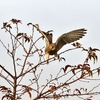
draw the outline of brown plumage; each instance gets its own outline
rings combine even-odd
[[[52,34],[48,32],[47,34],[43,34],[45,33],[42,31],[37,27],[39,32],[44,36],[46,45],[45,52],[46,59],[48,60],[50,55],[55,55],[53,56],[57,57],[57,53],[63,46],[67,44],[78,40],[83,37],[86,33],[87,30],[83,28],[81,29],[74,30],[67,33],[65,33],[58,37],[58,38],[55,43],[52,43]]]

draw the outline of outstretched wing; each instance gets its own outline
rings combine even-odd
[[[83,28],[81,29],[73,30],[73,31],[66,33],[63,34],[59,37],[58,38],[56,41],[56,49],[57,51],[61,49],[64,45],[75,41],[80,39],[81,38],[85,35],[87,30]]]
[[[50,37],[51,38],[49,34],[49,36],[41,30],[40,29],[38,24],[35,24],[34,26],[37,30],[38,32],[39,30],[39,34],[40,32],[45,39],[46,47],[47,47],[51,44],[49,43],[53,40],[50,41]]]

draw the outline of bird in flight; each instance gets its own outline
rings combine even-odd
[[[57,53],[63,46],[67,44],[78,40],[84,36],[85,36],[87,30],[83,28],[74,30],[69,32],[65,33],[58,37],[55,43],[52,42],[52,37],[53,37],[52,33],[49,33],[52,31],[45,32],[40,30],[38,24],[37,25],[36,23],[35,28],[37,28],[37,29],[42,35],[45,39],[46,46],[45,49],[45,54],[47,62],[48,62],[48,60],[50,56],[50,55],[54,55],[54,59],[58,56]]]

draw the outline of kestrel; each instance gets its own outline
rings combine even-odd
[[[71,31],[67,33],[65,33],[58,37],[55,43],[52,42],[52,33],[51,35],[50,31],[46,32],[41,31],[39,28],[39,26],[38,28],[36,24],[35,26],[37,29],[42,35],[45,39],[46,46],[45,49],[45,55],[47,60],[48,62],[48,60],[50,56],[50,55],[54,55],[54,58],[58,56],[57,53],[63,46],[67,44],[78,40],[84,36],[85,36],[87,30],[83,28],[82,29],[78,29]]]

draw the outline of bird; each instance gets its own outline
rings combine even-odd
[[[56,42],[53,43],[53,34],[51,32],[53,31],[51,30],[47,32],[42,31],[40,30],[38,25],[35,25],[35,26],[40,33],[42,34],[43,38],[45,38],[46,47],[45,48],[45,56],[48,63],[48,59],[50,58],[50,55],[54,55],[54,59],[57,59],[55,58],[59,56],[58,55],[57,52],[64,46],[67,44],[74,42],[78,40],[84,36],[86,35],[84,34],[88,33],[85,31],[88,31],[84,28],[73,30],[69,32],[65,33],[64,33],[57,38]]]

